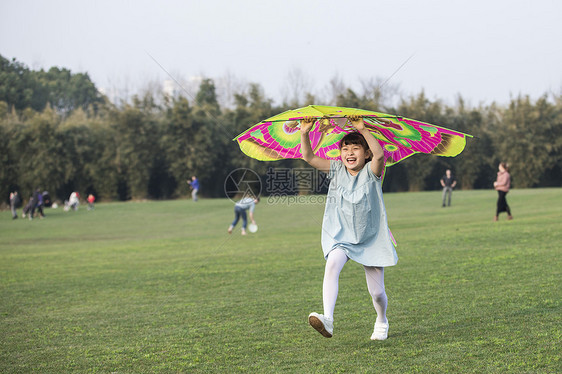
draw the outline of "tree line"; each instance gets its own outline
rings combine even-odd
[[[84,195],[91,193],[103,200],[154,199],[176,198],[188,194],[186,181],[196,174],[202,184],[201,195],[208,197],[224,197],[224,181],[230,172],[238,168],[250,168],[265,179],[270,168],[303,168],[307,166],[302,160],[286,160],[274,162],[259,162],[244,155],[232,139],[252,125],[266,118],[297,106],[318,104],[354,107],[396,114],[474,135],[460,156],[447,158],[425,155],[415,155],[388,169],[383,187],[388,192],[439,189],[439,180],[447,167],[452,170],[461,189],[490,189],[500,161],[509,163],[514,185],[518,188],[560,186],[562,179],[562,95],[546,95],[534,100],[522,95],[511,99],[507,105],[489,104],[471,108],[459,97],[453,106],[427,98],[423,91],[416,95],[400,99],[396,105],[389,105],[385,99],[385,92],[378,85],[366,85],[360,93],[340,84],[331,101],[319,103],[312,93],[305,93],[300,100],[275,106],[272,99],[267,98],[260,85],[253,83],[233,95],[233,105],[226,107],[219,104],[216,87],[213,79],[203,79],[195,96],[164,96],[159,92],[149,92],[135,96],[128,102],[116,106],[98,91],[88,75],[54,67],[46,71],[34,71],[14,59],[0,58],[0,195],[8,198],[10,191],[19,190],[23,198],[37,187],[51,192],[52,198],[65,199],[73,191],[79,191]]]

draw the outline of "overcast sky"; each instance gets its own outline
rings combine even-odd
[[[299,71],[308,78],[312,91],[320,92],[336,74],[346,85],[360,90],[360,81],[371,78],[390,79],[389,84],[399,85],[402,95],[418,94],[423,88],[429,98],[453,102],[459,93],[472,104],[497,102],[506,103],[512,95],[524,94],[536,98],[545,93],[561,94],[562,84],[562,1],[554,0],[419,1],[333,0],[206,0],[160,1],[0,0],[0,54],[6,58],[14,58],[34,69],[56,66],[69,68],[74,72],[87,72],[99,88],[123,85],[136,86],[151,80],[162,81],[168,78],[162,67],[180,80],[199,75],[215,78],[229,74],[241,80],[260,84],[268,97],[280,101],[290,71]]]

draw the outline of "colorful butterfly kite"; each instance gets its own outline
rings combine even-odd
[[[235,138],[243,152],[247,155],[258,160],[267,161],[303,158],[300,149],[300,124],[299,120],[305,117],[316,117],[317,119],[309,135],[314,153],[322,158],[336,160],[340,157],[339,140],[346,134],[355,130],[349,121],[347,117],[353,115],[358,115],[362,116],[367,128],[383,147],[386,166],[392,165],[416,153],[422,153],[452,157],[461,153],[466,144],[466,137],[471,137],[471,135],[406,118],[387,114],[359,109],[327,106],[310,105],[299,109],[287,111],[267,119],[253,126]]]

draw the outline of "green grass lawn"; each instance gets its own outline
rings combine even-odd
[[[452,208],[441,208],[441,192],[385,194],[390,226],[398,242],[399,265],[386,269],[385,278],[388,296],[389,340],[370,341],[375,316],[362,267],[350,261],[341,273],[339,298],[336,306],[334,338],[325,339],[307,324],[307,315],[313,311],[322,312],[322,283],[324,260],[319,246],[323,204],[274,204],[263,199],[256,209],[259,233],[242,237],[239,230],[230,236],[225,231],[233,217],[233,204],[225,199],[190,201],[138,202],[97,204],[95,211],[65,212],[48,208],[45,219],[11,221],[10,211],[0,212],[0,373],[52,373],[75,372],[101,373],[240,372],[349,373],[391,372],[546,373],[561,372],[562,314],[561,301],[562,189],[512,190],[508,196],[515,220],[492,222],[496,199],[495,191],[454,191]]]

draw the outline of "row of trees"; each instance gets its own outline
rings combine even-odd
[[[9,61],[2,58],[0,76],[0,191],[3,197],[16,189],[26,194],[39,186],[61,200],[75,190],[85,193],[93,193],[102,199],[175,198],[188,192],[186,181],[193,175],[198,175],[202,185],[201,194],[210,197],[224,197],[223,185],[228,174],[234,169],[244,167],[252,169],[265,179],[269,168],[306,167],[302,160],[287,160],[269,163],[256,161],[245,156],[232,139],[247,128],[265,118],[294,107],[316,103],[313,94],[303,95],[303,102],[274,106],[258,84],[249,84],[245,90],[234,95],[234,105],[228,108],[220,107],[213,79],[203,79],[196,96],[190,99],[180,96],[173,98],[161,97],[159,93],[149,92],[119,106],[114,105],[98,92],[86,74],[73,74],[65,69],[52,68],[48,71],[33,72],[15,60]],[[427,190],[439,188],[439,180],[446,168],[452,168],[462,189],[491,188],[499,161],[507,161],[510,165],[516,187],[561,186],[562,177],[562,96],[545,96],[534,101],[527,97],[516,97],[506,106],[492,105],[473,108],[466,106],[460,97],[454,106],[449,106],[438,100],[429,100],[423,92],[415,96],[401,99],[397,105],[387,106],[379,86],[371,85],[359,93],[342,86],[331,102],[322,104],[355,107],[392,113],[451,128],[474,135],[461,155],[455,158],[416,155],[388,169],[383,188],[387,191]]]

